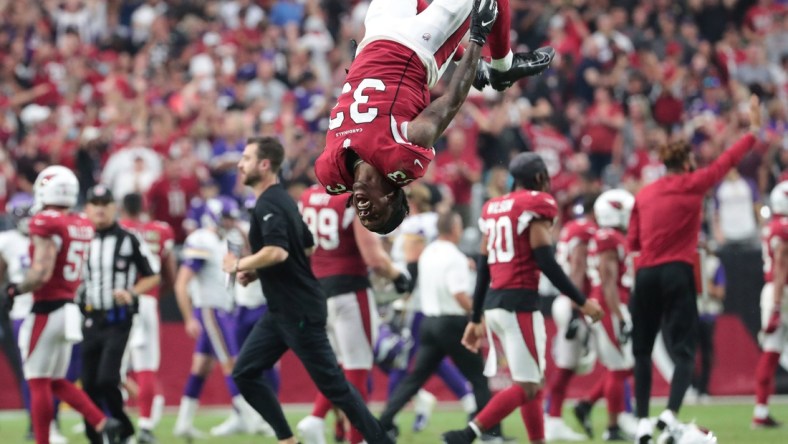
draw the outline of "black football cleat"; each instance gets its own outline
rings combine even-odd
[[[123,426],[118,420],[114,418],[108,417],[105,422],[105,424],[101,434],[102,438],[104,444],[122,444],[126,438],[123,435]]]
[[[602,438],[605,441],[611,442],[620,441],[631,441],[631,439],[625,435],[621,429],[617,425],[612,427],[608,427],[608,429],[603,433]]]
[[[509,87],[522,78],[540,74],[548,68],[555,55],[555,51],[552,47],[546,46],[529,53],[515,53],[513,56],[512,65],[510,69],[506,71],[500,71],[490,68],[489,71],[489,81],[492,87],[498,91],[502,91]],[[479,76],[477,68],[477,78]]]
[[[443,444],[469,444],[473,443],[474,439],[473,438],[469,438],[465,430],[455,430],[446,432],[441,436]]]
[[[584,401],[580,401],[575,405],[573,410],[575,416],[583,429],[590,439],[593,439],[593,431],[591,417],[591,411],[592,407],[590,403]]]

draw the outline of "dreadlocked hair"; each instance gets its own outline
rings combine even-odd
[[[665,165],[668,170],[681,170],[686,162],[689,161],[690,155],[692,151],[692,146],[686,141],[682,140],[680,141],[671,142],[661,146],[658,151],[660,159]]]

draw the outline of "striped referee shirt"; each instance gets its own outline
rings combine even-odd
[[[157,266],[147,245],[135,234],[123,228],[117,222],[104,230],[96,230],[94,238],[91,242],[89,258],[86,264],[85,277],[79,301],[81,306],[87,311],[106,311],[116,308],[113,291],[117,289],[131,289],[139,277],[147,277],[158,273]]]

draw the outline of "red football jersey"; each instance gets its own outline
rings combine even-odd
[[[347,196],[332,196],[326,193],[321,187],[314,185],[302,193],[299,204],[303,219],[310,230],[315,240],[316,249],[311,256],[311,264],[314,275],[319,279],[335,276],[368,276],[367,268],[356,242],[352,224],[355,217],[355,209],[347,207]]]
[[[161,178],[152,184],[147,193],[146,198],[151,209],[151,215],[154,219],[163,221],[169,224],[174,233],[176,243],[182,243],[185,239],[186,235],[183,225],[189,203],[199,192],[199,181],[194,177],[187,177],[176,180],[170,180],[166,178]]]
[[[767,283],[773,281],[773,270],[774,250],[778,242],[788,242],[788,217],[775,215],[775,217],[764,227],[762,237],[762,245],[764,268],[764,278]]]
[[[580,218],[570,221],[562,227],[559,236],[559,240],[556,247],[556,260],[562,267],[567,275],[571,275],[571,267],[570,267],[573,251],[578,244],[588,244],[593,237],[596,229],[594,222],[585,218]],[[584,279],[582,290],[587,295],[592,289],[587,274]]]
[[[142,221],[130,219],[121,219],[119,222],[121,226],[137,234],[148,246],[154,257],[158,260],[158,264],[150,264],[160,271],[165,259],[171,253],[174,246],[174,233],[172,229],[166,222],[158,221]],[[158,285],[157,286],[151,290],[147,294],[158,298],[160,289]]]
[[[83,265],[88,259],[90,243],[94,235],[94,229],[90,222],[84,215],[53,210],[45,210],[32,217],[29,227],[31,237],[36,236],[53,239],[58,248],[55,265],[51,278],[38,289],[33,292],[34,301],[73,300],[83,278]],[[34,243],[30,245],[30,257],[34,258],[35,250]]]
[[[536,291],[539,283],[540,271],[534,258],[530,244],[530,221],[541,219],[554,220],[558,212],[556,203],[552,196],[546,193],[528,190],[521,190],[490,200],[483,206],[479,224],[483,233],[487,235],[488,262],[490,269],[490,289],[528,289]]]
[[[619,270],[618,282],[619,296],[621,303],[626,304],[629,300],[630,291],[633,281],[632,275],[629,271],[627,260],[626,239],[624,234],[616,229],[608,228],[598,228],[595,233],[589,244],[589,252],[587,272],[592,288],[590,297],[598,300],[604,307],[605,303],[604,294],[602,288],[601,277],[599,269],[600,263],[600,255],[605,252],[610,251],[615,251],[618,258],[618,272]]]
[[[426,69],[413,51],[398,43],[382,40],[368,44],[352,64],[337,103],[331,113],[325,149],[315,162],[315,172],[318,180],[329,194],[340,194],[352,191],[353,179],[352,164],[348,166],[347,151],[352,150],[361,159],[371,165],[397,187],[401,187],[423,176],[435,153],[433,147],[423,147],[412,144],[407,140],[407,123],[416,117],[429,103]]]

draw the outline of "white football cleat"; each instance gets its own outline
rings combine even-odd
[[[578,442],[587,440],[587,436],[583,434],[574,431],[567,425],[561,417],[557,417],[545,416],[545,441],[549,442],[558,441],[565,441]]]
[[[311,415],[301,420],[297,425],[297,430],[302,440],[303,444],[326,444],[325,431],[325,420]]]
[[[220,424],[211,428],[210,431],[210,435],[215,437],[228,436],[245,433],[246,429],[238,413],[234,409],[228,418]]]
[[[61,434],[57,425],[53,420],[50,426],[49,440],[50,444],[67,444],[68,440],[65,436]]]
[[[197,429],[193,426],[178,424],[177,423],[173,430],[173,436],[180,438],[188,439],[203,439],[207,437],[205,433]]]
[[[663,431],[657,440],[657,444],[715,444],[718,442],[717,438],[711,431],[700,428],[695,423],[685,424],[679,423]]]

